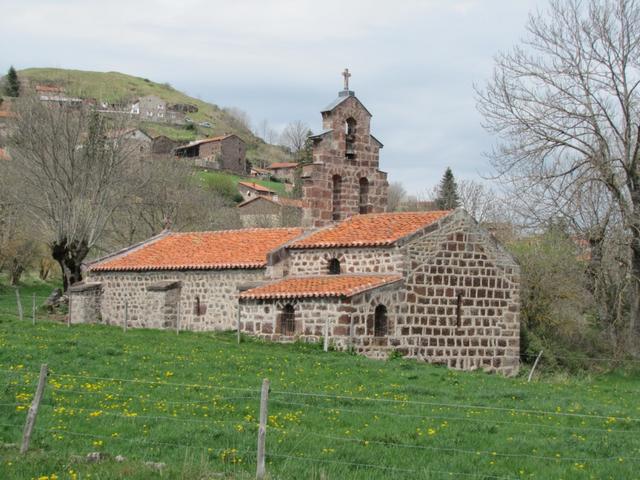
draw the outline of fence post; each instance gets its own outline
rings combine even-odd
[[[71,326],[72,306],[72,296],[70,292],[68,292],[68,314],[67,327],[69,327]]]
[[[324,352],[328,352],[329,340],[329,321],[328,316],[325,320],[324,333],[324,341],[323,348]]]
[[[241,325],[240,321],[241,317],[240,310],[240,305],[238,301],[237,325],[237,343],[240,344],[241,340]]]
[[[41,364],[39,379],[34,398],[29,409],[23,433],[22,442],[20,452],[22,454],[26,453],[28,449],[32,433],[34,427],[40,404],[43,395],[47,377],[48,369],[47,364]]]
[[[528,377],[528,382],[529,384],[531,380],[534,372],[539,361],[543,353],[543,350],[541,350],[536,358],[536,359]]]
[[[17,306],[19,318],[22,322],[23,318],[23,307],[21,301],[20,295],[19,288],[15,289],[16,296]]]
[[[179,334],[180,324],[180,299],[178,299],[176,310],[176,332],[177,336]]]
[[[270,385],[269,379],[263,379],[261,393],[259,427],[258,433],[257,456],[257,463],[256,480],[262,480],[265,475],[265,449],[266,431],[268,415],[267,406],[268,408],[269,383]]]
[[[33,293],[32,298],[32,323],[35,327],[36,321],[36,295],[37,294]]]
[[[127,331],[128,321],[128,300],[125,300],[125,309],[124,316],[123,331],[125,332]]]

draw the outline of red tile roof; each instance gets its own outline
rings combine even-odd
[[[275,198],[264,196],[257,195],[249,199],[238,204],[236,208],[241,208],[247,205],[257,201],[265,201],[284,206],[299,208],[302,208],[302,199],[295,199],[284,197],[279,197]]]
[[[343,221],[332,227],[323,229],[311,235],[292,244],[290,248],[322,248],[376,246],[389,246],[401,239],[439,220],[452,211],[430,211],[428,212],[404,212],[357,215]]]
[[[275,194],[276,192],[275,191],[261,185],[254,182],[238,182],[238,184],[254,190],[262,192],[266,192]]]
[[[280,228],[262,229],[258,228],[237,230],[187,233],[171,233],[149,242],[122,254],[94,263],[89,267],[91,271],[119,271],[211,269],[249,268],[261,268],[266,266],[268,253],[301,235],[303,229],[295,228]]]
[[[356,294],[375,288],[401,280],[401,275],[326,275],[322,276],[302,277],[290,277],[240,293],[240,298],[253,299],[311,298],[318,297],[350,297]]]
[[[275,162],[266,168],[269,169],[279,169],[294,168],[298,166],[298,163],[284,162]]]
[[[216,142],[223,140],[230,137],[235,136],[234,134],[224,134],[226,135],[221,135],[219,136],[202,139],[193,141],[185,145],[180,145],[182,146],[175,148],[178,149],[182,149],[191,147],[207,143]]]

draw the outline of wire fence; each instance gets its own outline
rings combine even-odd
[[[562,469],[598,465],[601,472],[623,462],[636,470],[640,459],[632,453],[639,450],[640,418],[600,413],[583,413],[450,402],[433,402],[283,390],[251,388],[51,372],[42,398],[36,405],[37,387],[20,379],[37,377],[35,369],[0,369],[6,383],[19,391],[0,397],[0,412],[6,412],[3,434],[18,435],[34,410],[39,419],[32,440],[39,448],[54,449],[60,445],[83,454],[109,449],[112,455],[122,453],[138,461],[159,460],[183,469],[187,452],[203,457],[206,468],[212,471],[242,470],[252,472],[254,466],[267,460],[267,470],[287,478],[303,478],[308,469],[327,470],[337,478],[353,475],[369,479],[374,471],[381,478],[391,475],[397,478],[437,478],[520,479],[511,466],[526,461],[527,468],[552,466]],[[512,431],[540,428],[542,433],[525,440],[493,450],[465,444],[461,434],[471,423],[483,428],[503,427]],[[608,438],[600,452],[576,445],[560,454],[545,450],[549,432],[579,438],[586,433]],[[431,437],[430,430],[423,438],[407,428],[408,424],[419,429],[432,424],[449,427],[448,422],[459,423],[458,436]],[[388,416],[384,435],[362,426],[363,417],[372,420]],[[423,413],[425,406],[462,412],[458,415]],[[323,428],[311,418],[321,418],[330,423],[332,416],[340,418],[332,429]],[[260,453],[260,430],[266,431],[266,448]],[[624,434],[625,451],[620,450],[622,443],[614,441],[617,434]],[[401,413],[387,407],[411,408],[413,413]],[[543,423],[541,419],[576,423],[569,424]],[[488,415],[484,418],[469,417],[469,412]],[[601,424],[603,420],[611,427],[601,428],[589,423]],[[498,463],[510,467],[500,469]],[[538,418],[537,422],[522,420]]]

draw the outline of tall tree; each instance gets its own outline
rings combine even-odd
[[[449,166],[445,171],[437,190],[437,196],[435,200],[436,207],[441,210],[448,210],[456,208],[459,206],[459,198],[457,188],[458,188],[453,174]]]
[[[5,81],[5,94],[10,97],[18,97],[20,93],[20,85],[17,73],[13,66],[11,66],[8,71]]]
[[[521,45],[497,57],[493,78],[478,91],[479,109],[484,116],[486,128],[500,136],[500,143],[492,155],[492,162],[499,175],[506,179],[523,180],[535,185],[555,185],[555,190],[565,192],[595,184],[603,185],[620,215],[622,223],[627,231],[633,289],[628,299],[631,303],[630,330],[636,341],[640,335],[640,91],[640,6],[637,0],[552,0],[547,11],[530,16],[527,26],[528,34]]]
[[[32,98],[26,98],[16,103],[16,124],[9,141],[12,161],[4,162],[2,174],[11,178],[10,185],[13,202],[22,206],[42,233],[42,238],[49,243],[52,256],[62,268],[65,290],[70,285],[82,279],[81,264],[102,235],[111,217],[122,203],[130,201],[140,187],[125,179],[138,178],[136,164],[130,161],[134,147],[123,140],[122,133],[110,134],[106,132],[125,132],[95,112],[86,109],[40,102]]]
[[[299,120],[287,124],[281,135],[281,143],[289,149],[298,161],[304,152],[307,145],[307,141],[310,130],[307,124]]]

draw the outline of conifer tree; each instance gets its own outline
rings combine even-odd
[[[441,210],[448,210],[457,208],[459,205],[459,198],[457,190],[457,185],[451,169],[447,168],[442,178],[437,191],[437,197],[435,201],[437,208]]]
[[[12,65],[8,71],[6,78],[5,90],[5,94],[10,97],[19,97],[19,92],[20,86],[18,76],[16,71]]]

